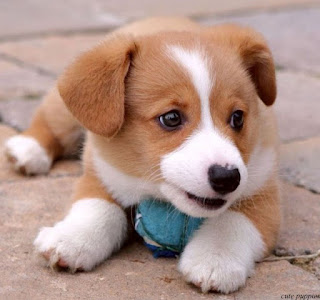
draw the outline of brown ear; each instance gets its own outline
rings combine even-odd
[[[271,52],[264,39],[261,35],[252,29],[230,24],[215,26],[210,29],[210,35],[215,39],[221,40],[229,46],[235,49],[239,54],[245,67],[248,71],[254,84],[258,95],[263,102],[268,106],[273,104],[276,98],[277,91],[276,84],[275,67]]]
[[[80,121],[84,127],[97,134],[104,136],[111,137],[116,134],[121,127],[124,120],[124,104],[125,78],[129,69],[131,58],[135,49],[135,44],[131,38],[122,36],[114,36],[103,42],[96,47],[80,56],[76,61],[67,68],[65,72],[58,80],[58,87],[60,94],[66,105],[74,116]]]

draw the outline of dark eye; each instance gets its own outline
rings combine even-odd
[[[243,113],[244,112],[240,110],[236,110],[236,111],[232,113],[230,120],[230,124],[232,128],[238,131],[242,129],[244,120]]]
[[[160,116],[159,117],[159,121],[162,128],[169,131],[173,130],[180,126],[182,123],[182,118],[180,112],[177,110],[172,110]]]

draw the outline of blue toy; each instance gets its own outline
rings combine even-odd
[[[155,258],[162,257],[177,257],[182,252],[195,230],[197,230],[204,220],[203,218],[195,218],[187,215],[181,212],[170,203],[153,199],[147,199],[139,204],[136,211],[135,225],[135,229],[144,240],[147,247],[152,251]]]

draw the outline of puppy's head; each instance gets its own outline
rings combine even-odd
[[[158,183],[164,196],[178,208],[188,214],[200,217],[212,216],[224,210],[245,194],[248,183],[248,164],[257,143],[257,134],[261,119],[259,106],[272,105],[276,96],[275,72],[272,56],[262,37],[252,30],[231,25],[226,25],[204,30],[200,33],[170,32],[135,38],[124,36],[112,37],[94,49],[81,56],[66,72],[58,82],[59,91],[66,104],[75,117],[100,140],[100,154],[116,167],[127,174],[142,178],[147,181]]]

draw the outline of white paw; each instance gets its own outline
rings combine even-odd
[[[114,251],[119,249],[125,237],[127,229],[127,222],[125,214],[121,208],[102,199],[92,198],[87,198],[76,202],[69,213],[64,220],[58,223],[53,227],[46,227],[42,228],[34,242],[37,251],[47,258],[51,267],[59,266],[64,267],[68,267],[72,272],[81,269],[87,271],[92,269],[111,255]]]
[[[189,283],[190,282],[201,288],[204,293],[210,290],[228,293],[235,291],[245,284],[247,277],[253,274],[255,261],[258,261],[263,255],[265,248],[264,243],[259,232],[247,217],[241,213],[233,211],[227,211],[218,217],[206,219],[198,231],[195,232],[191,240],[187,245],[182,254],[179,264],[179,269]]]
[[[247,278],[253,270],[253,266],[249,269],[234,258],[223,255],[203,255],[197,256],[197,253],[185,252],[182,257],[179,264],[179,270],[183,275],[185,277],[186,281],[192,283],[198,287],[201,288],[202,292],[215,291],[221,292],[226,294],[237,290],[245,284]]]
[[[52,163],[52,159],[48,155],[43,147],[39,144],[37,140],[31,137],[20,135],[9,138],[5,144],[5,152],[9,160],[13,165],[16,171],[18,171],[27,175],[43,174],[47,173],[50,169]]]

